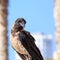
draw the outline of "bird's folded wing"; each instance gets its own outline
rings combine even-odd
[[[39,60],[43,60],[43,58],[40,51],[39,50],[35,44],[34,40],[35,42],[35,40],[30,34],[26,34],[28,33],[24,31],[22,33],[24,37],[23,36],[21,42],[25,48],[33,58]],[[21,36],[20,37],[21,39]]]

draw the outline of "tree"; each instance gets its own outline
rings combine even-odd
[[[60,60],[60,0],[55,0],[54,7],[54,12],[55,24],[56,27],[55,34],[57,46],[57,49],[54,55],[54,60]]]
[[[8,26],[7,21],[8,9],[8,0],[0,0],[0,60],[8,60],[8,43],[7,30],[7,24]]]

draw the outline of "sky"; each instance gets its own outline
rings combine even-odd
[[[54,7],[54,0],[9,0],[8,13],[9,13],[8,16],[8,25],[9,23],[8,28],[9,34],[8,35],[10,36],[10,34],[11,29],[12,25],[16,19],[20,17],[24,18],[27,22],[25,29],[31,33],[39,32],[47,34],[52,34],[54,36],[55,29],[55,25],[53,12],[54,10],[53,11]],[[13,60],[15,58],[14,55],[14,51],[11,46],[10,39],[10,37],[9,38],[9,60]]]

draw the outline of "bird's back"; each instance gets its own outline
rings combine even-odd
[[[18,31],[18,32],[13,35],[12,33],[11,36],[11,40],[12,46],[15,50],[22,58],[23,60],[26,60],[26,56],[28,60],[39,60],[43,60],[43,58],[40,52],[35,43],[35,39],[30,35],[31,34],[25,31],[21,31],[23,32]],[[26,36],[25,37],[23,36],[22,38],[22,34]],[[23,39],[23,37],[24,37],[24,38]],[[24,58],[25,56],[25,59]],[[28,58],[29,58],[30,59],[28,59]]]
[[[40,51],[36,45],[35,43],[35,39],[33,37],[30,33],[26,31],[22,31],[22,32],[25,36],[24,40],[23,38],[22,40],[23,41],[21,41],[23,45],[29,53],[31,55],[32,59],[33,60],[43,60],[43,59],[42,55]]]

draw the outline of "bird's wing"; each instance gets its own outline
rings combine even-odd
[[[39,50],[34,41],[36,40],[32,37],[32,35],[26,31],[22,31],[21,33],[23,33],[19,35],[20,40],[23,45],[27,51],[28,51],[31,56],[33,60],[43,60],[43,58],[40,51]]]

